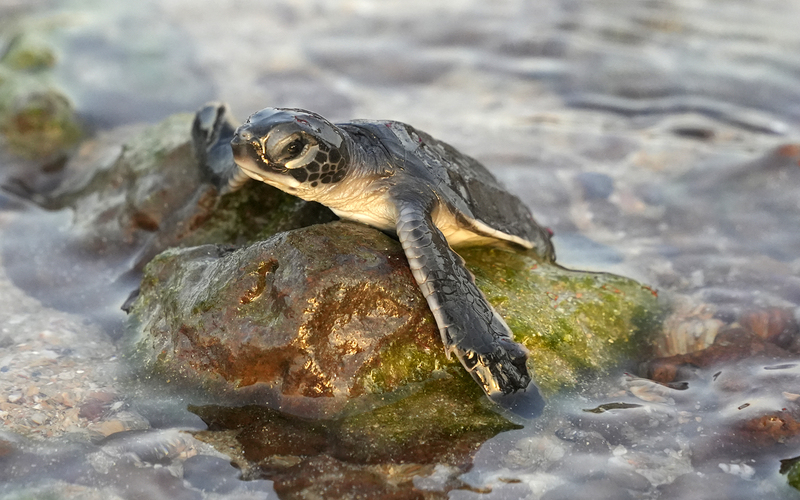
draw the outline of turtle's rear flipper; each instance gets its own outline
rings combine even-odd
[[[195,156],[203,173],[212,184],[216,186],[221,194],[237,190],[250,179],[235,163],[230,143],[238,126],[226,104],[212,102],[205,105],[196,112],[192,128],[192,139]]]
[[[492,400],[518,415],[531,418],[541,413],[544,403],[527,370],[527,350],[514,341],[508,327],[487,301],[475,284],[474,278],[464,265],[464,260],[450,248],[443,235],[432,222],[430,207],[425,206],[419,193],[412,193],[406,198],[397,199],[397,234],[403,247],[413,274],[430,307],[439,328],[447,355],[454,353],[466,369]]]

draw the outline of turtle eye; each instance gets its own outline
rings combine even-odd
[[[297,139],[286,146],[284,149],[282,156],[288,160],[294,159],[303,151],[305,144],[301,139]]]

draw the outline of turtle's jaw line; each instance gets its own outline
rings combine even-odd
[[[288,192],[294,192],[300,186],[300,182],[290,176],[286,175],[277,174],[261,168],[256,161],[249,157],[234,157],[235,161],[240,168],[245,174],[254,179],[273,186]],[[268,162],[264,161],[265,165]]]

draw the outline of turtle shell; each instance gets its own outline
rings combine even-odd
[[[537,224],[527,206],[518,198],[507,191],[487,168],[475,159],[460,152],[450,145],[431,136],[407,124],[395,121],[377,121],[357,120],[351,122],[336,124],[365,149],[380,150],[380,154],[372,157],[386,157],[396,182],[420,182],[426,184],[439,198],[439,202],[446,206],[459,225],[475,233],[491,238],[509,241],[527,248],[533,248],[543,257],[549,260],[556,259],[549,232]]]

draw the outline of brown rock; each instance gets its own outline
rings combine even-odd
[[[740,428],[740,432],[743,433],[743,438],[750,444],[759,447],[764,447],[786,442],[787,440],[800,434],[800,422],[792,412],[786,411],[780,411],[754,418],[743,423]]]
[[[770,308],[747,311],[739,317],[738,321],[743,327],[766,341],[774,343],[782,347],[789,347],[797,337],[800,330],[792,309],[774,307]]]
[[[332,227],[314,226],[278,235],[268,240],[234,252],[213,245],[163,252],[149,265],[132,316],[145,323],[132,325],[141,335],[136,348],[146,367],[175,375],[172,379],[195,380],[235,397],[265,401],[286,412],[311,417],[331,416],[341,410],[347,401],[361,395],[392,389],[425,378],[436,365],[455,365],[445,359],[439,335],[427,305],[413,279],[399,244],[381,233],[358,224],[338,222]],[[409,363],[409,358],[430,352],[419,362]],[[376,378],[372,372],[380,367],[384,375]],[[342,268],[359,270],[349,274],[340,272]]]
[[[375,498],[397,500],[422,500],[427,497],[422,492],[414,488],[411,475],[404,477],[392,477],[382,471],[348,464],[325,455],[321,455],[309,459],[273,477],[275,491],[281,498],[290,499],[313,498]]]
[[[90,393],[83,404],[81,405],[79,415],[82,418],[92,421],[98,420],[103,416],[111,402],[115,399],[115,394],[108,392],[98,392],[100,391]]]
[[[672,382],[678,378],[682,368],[688,365],[693,367],[704,368],[740,360],[747,358],[785,359],[794,357],[791,353],[745,329],[740,327],[731,327],[719,332],[713,344],[707,348],[696,352],[656,359],[645,363],[642,367],[643,376],[662,383]]]

